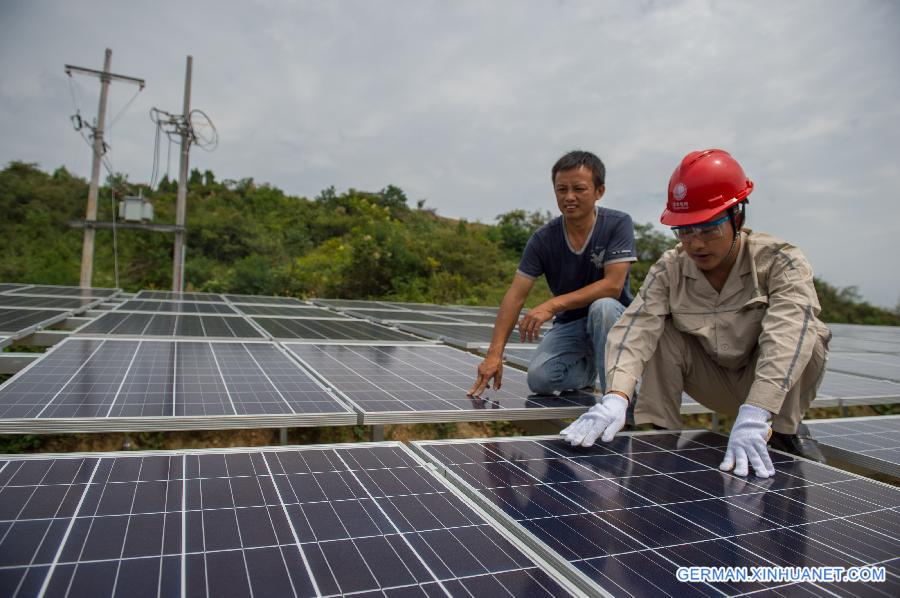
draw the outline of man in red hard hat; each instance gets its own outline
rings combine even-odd
[[[669,182],[667,205],[660,222],[671,227],[680,244],[665,253],[649,271],[637,297],[609,333],[606,350],[607,390],[600,402],[560,434],[573,445],[591,446],[599,436],[606,443],[623,427],[627,405],[634,399],[636,384],[641,380],[640,399],[635,406],[635,422],[670,429],[681,428],[680,406],[682,390],[713,411],[736,417],[720,469],[747,476],[749,463],[758,477],[770,477],[775,471],[766,447],[771,438],[772,447],[824,463],[823,457],[801,421],[823,377],[830,331],[817,317],[820,310],[810,265],[798,248],[769,235],[744,229],[746,201],[754,186],[738,163],[724,150],[713,149],[689,153],[675,170]]]

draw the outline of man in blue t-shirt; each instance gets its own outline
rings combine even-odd
[[[558,208],[562,214],[536,231],[527,244],[514,279],[503,299],[495,322],[491,344],[485,359],[478,367],[476,382],[468,393],[479,397],[494,379],[493,389],[501,388],[503,351],[515,325],[519,314],[536,278],[544,274],[554,297],[530,310],[519,322],[521,342],[539,339],[542,324],[555,317],[552,328],[540,341],[528,369],[528,383],[532,392],[542,394],[593,386],[599,374],[599,390],[605,390],[604,350],[607,333],[632,299],[628,283],[630,263],[637,260],[632,219],[625,213],[595,206],[605,192],[605,168],[601,160],[590,152],[572,151],[558,160],[551,172]]]

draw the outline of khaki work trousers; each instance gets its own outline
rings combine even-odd
[[[679,429],[683,428],[680,410],[683,390],[699,403],[718,413],[735,416],[748,395],[755,373],[758,349],[753,353],[747,366],[738,370],[730,370],[718,364],[706,353],[697,339],[674,328],[671,321],[667,321],[655,352],[645,368],[635,407],[635,424],[653,424],[668,429]],[[827,348],[823,340],[817,337],[814,350],[800,377],[786,395],[780,412],[773,417],[772,428],[778,433],[793,434],[815,396],[825,371]]]

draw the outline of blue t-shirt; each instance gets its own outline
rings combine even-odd
[[[604,267],[609,264],[637,261],[632,218],[626,213],[597,206],[595,224],[583,248],[573,248],[566,237],[562,215],[554,219],[537,230],[528,241],[518,268],[518,273],[531,279],[545,275],[550,289],[555,296],[573,292],[604,278]],[[558,313],[555,321],[562,323],[588,316],[588,306]],[[626,308],[632,300],[627,276],[619,300]]]

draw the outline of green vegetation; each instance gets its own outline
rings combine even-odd
[[[290,196],[267,184],[258,184],[251,178],[218,182],[212,172],[192,171],[189,188],[186,286],[192,290],[313,297],[353,298],[497,305],[513,277],[523,247],[534,230],[552,217],[552,213],[515,210],[498,216],[494,225],[442,218],[423,204],[411,208],[402,190],[390,185],[376,193],[353,190],[339,194],[331,187],[312,199]],[[0,281],[77,285],[83,232],[68,226],[70,220],[83,219],[88,184],[61,167],[49,175],[32,164],[13,162],[0,172],[0,233],[8,242],[0,258]],[[169,234],[135,230],[117,231],[119,285],[127,291],[170,287],[172,238]],[[854,288],[839,289],[817,280],[825,320],[835,322],[899,325],[900,314],[864,303]],[[650,266],[673,242],[650,224],[636,224],[636,237],[640,261],[632,267],[632,288],[636,291]],[[112,230],[97,230],[94,286],[115,286]],[[173,222],[176,184],[164,177],[157,190],[141,189],[154,203],[157,222]],[[112,219],[111,189],[118,198],[139,188],[116,175],[101,188],[98,219],[105,222]],[[535,305],[551,296],[544,280],[540,280],[527,305]]]

